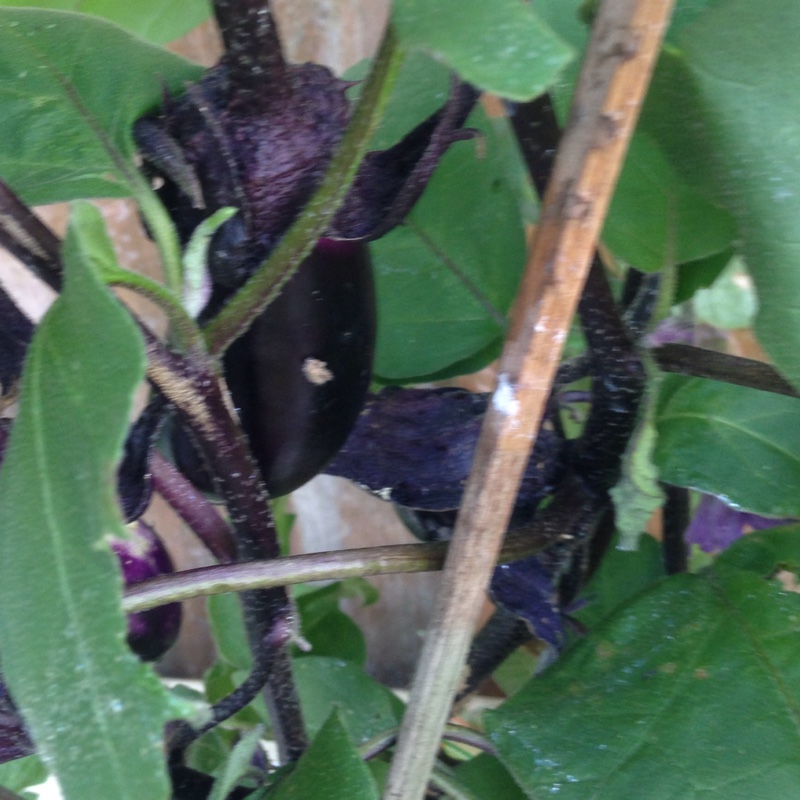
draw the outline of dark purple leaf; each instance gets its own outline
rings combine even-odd
[[[0,763],[4,763],[33,753],[35,749],[31,740],[28,735],[21,717],[7,691],[5,684],[0,679]]]
[[[558,649],[562,648],[564,641],[564,630],[561,612],[558,605],[558,596],[549,570],[536,555],[512,563],[500,565],[495,569],[490,586],[490,594],[495,603],[526,621],[536,637]]]
[[[114,539],[110,545],[120,560],[126,587],[154,577],[174,572],[173,564],[163,544],[154,531],[140,521],[131,539],[127,540]],[[179,632],[181,620],[181,603],[174,603],[128,615],[128,645],[143,660],[156,660],[174,643]]]
[[[471,463],[489,396],[452,388],[420,389],[387,388],[370,398],[343,448],[326,469],[326,473],[348,478],[385,499],[412,508],[433,511],[449,510],[458,508]],[[560,472],[560,456],[563,441],[550,424],[544,423],[521,484],[517,505],[520,516],[529,518],[542,498],[551,492]]]

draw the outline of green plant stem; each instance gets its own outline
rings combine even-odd
[[[448,547],[447,542],[369,547],[317,553],[198,568],[161,576],[132,586],[125,590],[122,603],[124,611],[131,613],[200,596],[269,588],[321,580],[339,580],[351,577],[401,573],[435,571],[441,569]],[[500,563],[518,559],[538,552],[552,537],[532,525],[509,535],[501,552]]]
[[[131,169],[124,173],[133,191],[134,197],[150,232],[158,248],[161,260],[165,284],[174,295],[180,296],[182,289],[182,267],[180,245],[175,227],[166,209],[143,176],[136,170]]]
[[[123,269],[104,269],[102,276],[107,285],[123,287],[133,290],[155,303],[166,315],[181,347],[185,352],[197,355],[205,353],[205,344],[200,328],[189,315],[170,289],[138,273]]]
[[[444,795],[452,800],[478,800],[477,796],[454,777],[449,771],[438,765],[432,771],[430,782],[432,786],[444,793]]]
[[[474,729],[459,725],[449,724],[445,728],[442,735],[443,740],[456,742],[470,746],[492,755],[496,755],[496,748],[486,737]],[[369,760],[388,749],[396,740],[400,727],[394,727],[371,738],[358,747],[359,753],[364,760]]]
[[[389,27],[345,134],[334,155],[327,173],[303,213],[284,236],[266,261],[205,329],[206,343],[211,354],[220,354],[237,338],[246,331],[250,324],[277,295],[311,250],[318,239],[325,233],[348,191],[374,132],[382,116],[404,55],[396,42],[393,30]]]

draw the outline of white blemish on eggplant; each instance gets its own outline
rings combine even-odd
[[[309,382],[315,385],[322,385],[332,380],[334,376],[332,372],[328,367],[326,362],[318,359],[309,357],[305,359],[302,369],[304,375]]]

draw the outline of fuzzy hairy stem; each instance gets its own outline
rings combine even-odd
[[[236,537],[238,558],[244,561],[276,558],[279,553],[278,541],[268,497],[255,462],[218,375],[211,371],[210,365],[171,352],[145,331],[149,380],[174,406],[181,421],[194,434],[202,454],[215,478],[216,488],[227,505]],[[297,696],[292,680],[287,649],[279,648],[272,656],[273,664],[265,691],[265,698],[272,717],[282,760],[296,760],[306,747],[307,741]],[[277,621],[292,615],[291,603],[284,588],[243,591],[242,600],[246,627],[255,661],[261,651],[261,643],[266,640]]]
[[[160,453],[154,453],[150,465],[153,481],[153,488],[160,494],[197,536],[220,563],[230,563],[234,561],[236,548],[231,529],[212,503],[208,501],[202,493]]]
[[[797,398],[800,393],[769,364],[745,358],[688,345],[670,343],[649,350],[660,369],[664,371],[725,382],[749,388]]]
[[[691,519],[689,495],[689,490],[685,488],[668,484],[661,484],[666,499],[663,509],[662,544],[662,555],[665,571],[670,575],[688,571],[688,549],[684,535]]]
[[[284,236],[269,257],[204,330],[210,353],[219,354],[247,330],[253,321],[278,295],[281,289],[309,254],[317,240],[325,233],[355,178],[357,170],[384,110],[402,59],[402,53],[396,44],[391,27],[387,32],[350,123],[322,181],[303,213]]]

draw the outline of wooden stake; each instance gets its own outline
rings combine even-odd
[[[502,357],[497,388],[485,419],[446,563],[436,608],[417,669],[383,800],[422,800],[463,668],[522,475],[550,393],[551,386],[608,207],[672,9],[673,0],[605,0],[600,5],[573,102],[570,119],[562,139],[518,298],[513,310],[511,328]]]

